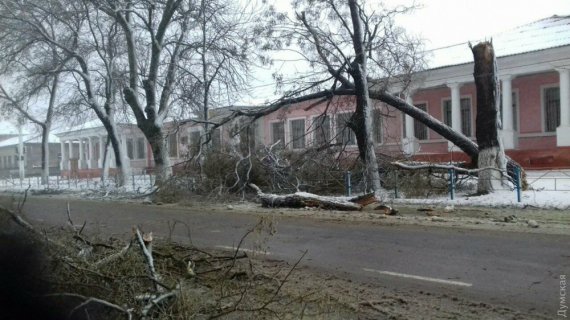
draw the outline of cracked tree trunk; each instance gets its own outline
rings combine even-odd
[[[499,90],[497,76],[497,68],[495,56],[492,43],[488,42],[482,42],[472,48],[474,59],[474,76],[477,93],[476,137],[479,148],[478,163],[478,168],[491,167],[506,171],[507,162],[502,144],[500,140],[498,131],[499,127],[499,113],[498,108]],[[494,170],[484,170],[479,172],[478,189],[478,193],[484,194],[492,192],[502,186],[504,176],[500,171]]]

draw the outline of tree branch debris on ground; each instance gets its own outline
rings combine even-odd
[[[365,206],[380,202],[374,193],[370,193],[353,197],[344,197],[322,196],[304,192],[298,192],[291,194],[281,195],[264,193],[259,187],[254,184],[249,184],[250,187],[256,191],[257,195],[260,200],[263,207],[313,208],[319,208],[327,210],[352,211],[357,211],[362,210]],[[378,210],[385,210],[391,214],[395,213],[393,209],[386,205],[378,206]]]
[[[26,221],[19,205],[16,211],[0,205],[0,216],[4,216],[8,226],[3,230],[14,229],[19,236],[30,240],[30,248],[38,247],[41,255],[38,271],[28,276],[23,269],[22,274],[5,276],[30,277],[46,284],[47,289],[39,293],[24,294],[24,299],[35,299],[32,295],[39,296],[42,303],[50,306],[50,311],[41,316],[46,319],[209,319],[217,318],[232,319],[251,317],[258,319],[269,319],[295,316],[301,308],[305,314],[318,315],[337,308],[329,298],[323,299],[317,292],[299,293],[288,289],[288,280],[306,253],[292,266],[267,269],[240,250],[249,235],[268,236],[274,233],[271,224],[263,219],[246,233],[233,253],[209,252],[190,245],[184,245],[170,241],[161,241],[150,232],[146,233],[136,226],[125,242],[115,239],[104,240],[96,239],[98,235],[86,235],[85,226],[77,228],[73,222],[70,208],[67,209],[67,224],[71,227],[43,231]],[[28,311],[16,307],[0,312],[0,318],[18,313],[29,315]],[[347,311],[339,307],[339,314]]]

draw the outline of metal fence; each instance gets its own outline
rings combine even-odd
[[[527,180],[530,187],[535,190],[548,191],[570,191],[570,172],[565,171],[561,170],[549,170],[547,171],[543,171],[529,175],[527,173]]]
[[[118,177],[111,175],[103,182],[100,176],[89,177],[72,177],[50,176],[47,184],[42,184],[41,177],[37,176],[26,177],[23,179],[11,176],[0,179],[0,190],[11,191],[23,191],[27,189],[42,190],[58,190],[63,191],[67,190],[78,191],[98,190],[103,189],[110,190],[117,189],[118,181]],[[141,194],[146,193],[153,188],[155,177],[151,174],[142,174],[140,175],[132,175],[129,180],[122,188],[125,192]]]

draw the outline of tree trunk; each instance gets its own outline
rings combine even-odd
[[[498,100],[499,96],[496,61],[492,44],[489,42],[482,42],[472,48],[474,59],[474,76],[477,93],[476,137],[479,148],[478,163],[478,168],[491,167],[502,170],[506,170],[506,162],[504,150],[500,140],[498,130],[499,126],[498,109]],[[500,171],[494,170],[486,170],[479,173],[478,188],[478,193],[484,194],[493,192],[494,190],[502,185],[503,176]]]
[[[49,185],[49,140],[50,124],[46,122],[41,126],[42,130],[41,154],[41,185]]]
[[[123,186],[129,181],[130,171],[129,160],[126,155],[121,148],[120,142],[115,124],[113,120],[108,117],[100,118],[107,132],[109,140],[115,156],[115,162],[116,166],[119,171],[119,176],[117,180],[117,186]]]
[[[101,181],[102,185],[105,185],[107,178],[108,180],[109,170],[109,149],[110,141],[109,137],[107,137],[105,145],[103,158],[102,163],[102,168]]]
[[[360,210],[366,205],[377,202],[377,199],[374,194],[369,194],[348,199],[344,197],[333,197],[321,196],[304,192],[297,192],[293,194],[280,195],[263,193],[260,188],[253,184],[249,184],[250,187],[256,191],[263,207],[270,207],[268,208],[281,207],[296,208],[315,207],[328,210],[351,211],[356,211]]]
[[[138,126],[147,139],[151,147],[155,165],[156,185],[160,185],[173,175],[167,146],[163,131],[161,127],[149,121],[146,121],[142,123],[139,122]]]
[[[350,120],[349,126],[355,133],[359,150],[360,156],[365,165],[365,174],[372,190],[379,192],[382,190],[375,151],[374,141],[372,137],[372,122],[371,109],[369,95],[369,88],[367,78],[367,61],[363,46],[363,36],[361,23],[358,6],[355,0],[349,0],[349,4],[354,32],[353,39],[353,45],[355,53],[355,58],[350,67],[349,72],[354,80],[356,95],[356,109]]]

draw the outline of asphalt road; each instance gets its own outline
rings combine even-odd
[[[294,262],[308,249],[307,254],[301,265],[328,272],[347,278],[390,289],[408,292],[421,291],[439,293],[511,308],[516,310],[537,312],[555,317],[559,307],[560,275],[570,275],[570,236],[413,226],[382,226],[363,223],[321,221],[312,218],[275,217],[277,232],[266,244],[267,257]],[[214,210],[197,207],[172,207],[116,202],[69,200],[74,221],[78,224],[86,220],[88,230],[110,236],[127,236],[133,225],[139,225],[146,230],[151,230],[158,236],[166,237],[169,233],[168,222],[182,221],[190,227],[192,244],[206,248],[230,248],[237,244],[244,233],[258,221],[259,215],[245,214],[230,210]],[[30,197],[24,207],[28,220],[54,225],[66,224],[66,199]],[[174,229],[173,238],[179,241],[188,241],[187,229],[180,224]],[[253,249],[252,241],[247,241],[243,247]]]

